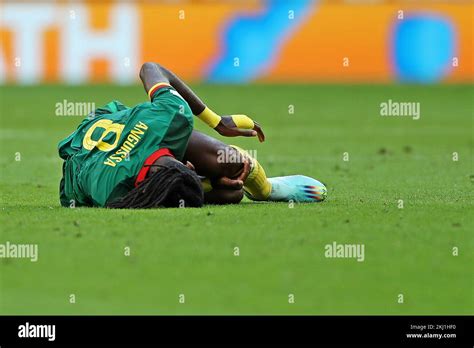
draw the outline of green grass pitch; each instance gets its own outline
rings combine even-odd
[[[0,181],[1,188],[0,243],[38,243],[39,258],[36,263],[26,259],[0,259],[0,314],[473,314],[473,202],[473,89],[472,85],[430,86],[368,86],[308,85],[194,86],[198,94],[219,113],[247,113],[260,122],[266,131],[267,141],[261,145],[254,139],[215,137],[257,152],[258,158],[270,176],[301,174],[312,176],[327,184],[329,197],[323,204],[251,203],[247,200],[236,206],[207,206],[201,209],[181,209],[134,211],[117,211],[88,208],[67,209],[59,206],[58,196],[61,162],[57,155],[57,143],[77,126],[82,118],[55,116],[55,104],[64,100],[76,102],[95,102],[98,107],[115,98],[132,106],[146,99],[142,88],[98,85],[78,87],[56,86],[21,87],[1,86]],[[417,121],[407,117],[380,117],[380,103],[390,100],[421,102],[421,118]],[[365,244],[365,260],[325,258],[324,246],[333,242]],[[197,121],[197,129],[214,134]],[[130,256],[124,256],[124,247],[130,247]],[[240,248],[240,256],[234,256],[234,247]],[[185,303],[179,303],[179,295],[184,294]],[[75,303],[70,303],[70,294],[75,294]],[[294,303],[289,303],[289,294],[294,294]],[[399,294],[403,294],[403,303],[398,303]],[[458,248],[458,256],[453,255],[453,248]],[[342,160],[347,151],[349,161]]]

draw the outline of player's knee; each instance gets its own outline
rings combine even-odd
[[[241,163],[219,163],[219,170],[220,176],[231,178],[234,178],[238,176],[243,168],[243,164]]]
[[[238,204],[243,199],[244,193],[242,189],[237,190],[225,189],[214,189],[204,194],[206,204],[214,204],[218,205],[233,204]]]
[[[223,149],[218,150],[223,153],[218,153],[218,157],[217,160],[221,176],[232,178],[238,176],[241,172],[243,168],[243,161],[242,157],[238,151],[231,147],[228,146]]]
[[[242,189],[238,190],[227,190],[225,196],[227,197],[225,197],[228,204],[236,204],[240,203],[244,196],[244,193]]]

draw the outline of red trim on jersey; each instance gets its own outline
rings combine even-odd
[[[151,165],[162,156],[170,156],[174,158],[173,154],[171,152],[168,148],[161,148],[150,155],[145,161],[142,167],[137,176],[135,183],[135,187],[139,185],[146,177],[149,171]]]
[[[162,88],[169,87],[171,86],[168,83],[160,82],[151,87],[148,93],[150,100],[153,98],[153,94],[157,91]]]

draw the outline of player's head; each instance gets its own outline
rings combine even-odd
[[[164,161],[157,165],[158,169],[155,173],[150,174],[145,180],[127,194],[119,199],[108,204],[108,208],[146,208],[169,207],[201,207],[203,204],[203,190],[199,178],[195,172],[180,162],[171,157],[163,157]]]

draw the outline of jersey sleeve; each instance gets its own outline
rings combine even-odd
[[[164,82],[160,82],[151,87],[148,93],[149,98],[152,103],[156,101],[156,100],[162,92],[166,89],[174,88],[169,84]]]

